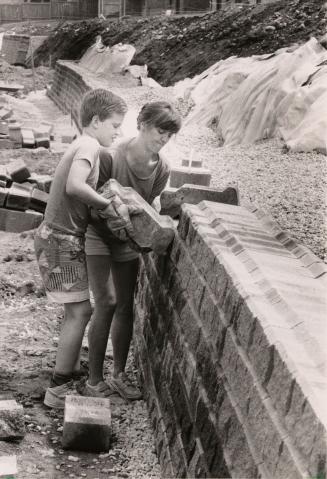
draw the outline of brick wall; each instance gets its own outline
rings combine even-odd
[[[240,207],[203,202],[198,206],[185,205],[172,248],[167,257],[157,257],[152,254],[143,256],[136,296],[134,348],[153,427],[156,433],[156,443],[164,477],[195,477],[276,478],[325,477],[326,459],[326,379],[325,374],[326,308],[325,299],[326,273],[325,265],[309,251],[295,242],[259,211],[252,212]]]

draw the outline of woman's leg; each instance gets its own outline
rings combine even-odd
[[[108,340],[110,328],[116,305],[114,287],[110,276],[111,264],[110,256],[106,255],[87,255],[87,267],[90,287],[94,296],[95,306],[88,334],[89,348],[89,376],[88,383],[93,387],[103,380],[103,367]]]
[[[124,262],[112,262],[112,273],[116,294],[117,304],[111,334],[113,347],[114,365],[114,369],[113,376],[117,376],[122,372],[124,372],[133,332],[133,310],[134,292],[138,270],[138,259]]]

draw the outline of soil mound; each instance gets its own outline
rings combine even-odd
[[[165,86],[171,85],[177,81],[200,73],[216,62],[234,55],[242,57],[273,52],[279,48],[289,46],[295,43],[303,43],[313,36],[319,38],[326,33],[326,7],[325,0],[292,0],[287,2],[281,0],[272,4],[252,6],[238,6],[198,17],[171,17],[135,18],[125,17],[121,22],[95,19],[76,23],[65,23],[54,30],[36,53],[36,64],[49,63],[50,54],[52,63],[59,59],[75,60],[80,58],[95,40],[97,34],[102,34],[103,44],[111,46],[120,42],[130,43],[136,47],[136,53],[132,61],[133,64],[147,64],[150,76]]]

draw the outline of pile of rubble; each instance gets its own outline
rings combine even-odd
[[[41,223],[46,206],[52,180],[51,176],[31,174],[26,165],[22,160],[16,160],[4,165],[0,165],[0,230],[10,232],[20,232],[35,228]]]
[[[234,55],[243,57],[252,55],[269,53],[283,47],[287,47],[295,43],[303,43],[313,36],[319,39],[326,33],[326,13],[325,0],[291,0],[287,2],[281,0],[270,4],[253,6],[243,5],[198,17],[170,17],[160,16],[152,18],[125,18],[120,22],[97,19],[75,23],[66,23],[54,30],[37,51],[35,60],[37,64],[48,64],[50,59],[53,65],[57,59],[79,59],[94,42],[97,35],[101,35],[105,45],[112,46],[119,43],[130,43],[136,48],[136,54],[133,60],[134,64],[148,66],[149,76],[166,86],[180,80],[200,73],[216,62]]]

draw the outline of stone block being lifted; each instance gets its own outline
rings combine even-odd
[[[198,185],[186,184],[178,189],[174,188],[168,188],[161,193],[160,200],[161,207],[160,214],[168,215],[174,218],[179,217],[181,210],[181,205],[185,203],[192,204],[197,204],[204,200],[233,205],[239,205],[239,197],[237,188],[233,187],[228,187],[223,190],[205,187]]]
[[[111,417],[110,400],[107,398],[102,398],[78,396],[66,396],[65,402],[64,421],[62,443],[63,448],[67,449],[94,452],[106,452],[109,450],[111,437]]]
[[[141,209],[141,213],[131,216],[131,220],[134,230],[135,235],[129,243],[132,248],[140,252],[144,252],[153,251],[158,254],[163,254],[167,249],[174,237],[175,233],[175,229],[173,221],[170,217],[159,215],[132,187],[122,187],[115,179],[110,179],[106,184],[102,186],[99,192],[101,195],[108,198],[113,194],[117,194],[126,205],[135,206]]]
[[[211,177],[211,173],[208,169],[200,167],[185,167],[181,166],[172,168],[170,175],[170,187],[177,188],[181,187],[185,184],[192,184],[206,186],[210,186]]]
[[[18,404],[15,400],[11,399],[7,400],[0,400],[0,440],[15,440],[20,439],[24,437],[25,433],[24,411],[22,406]]]

